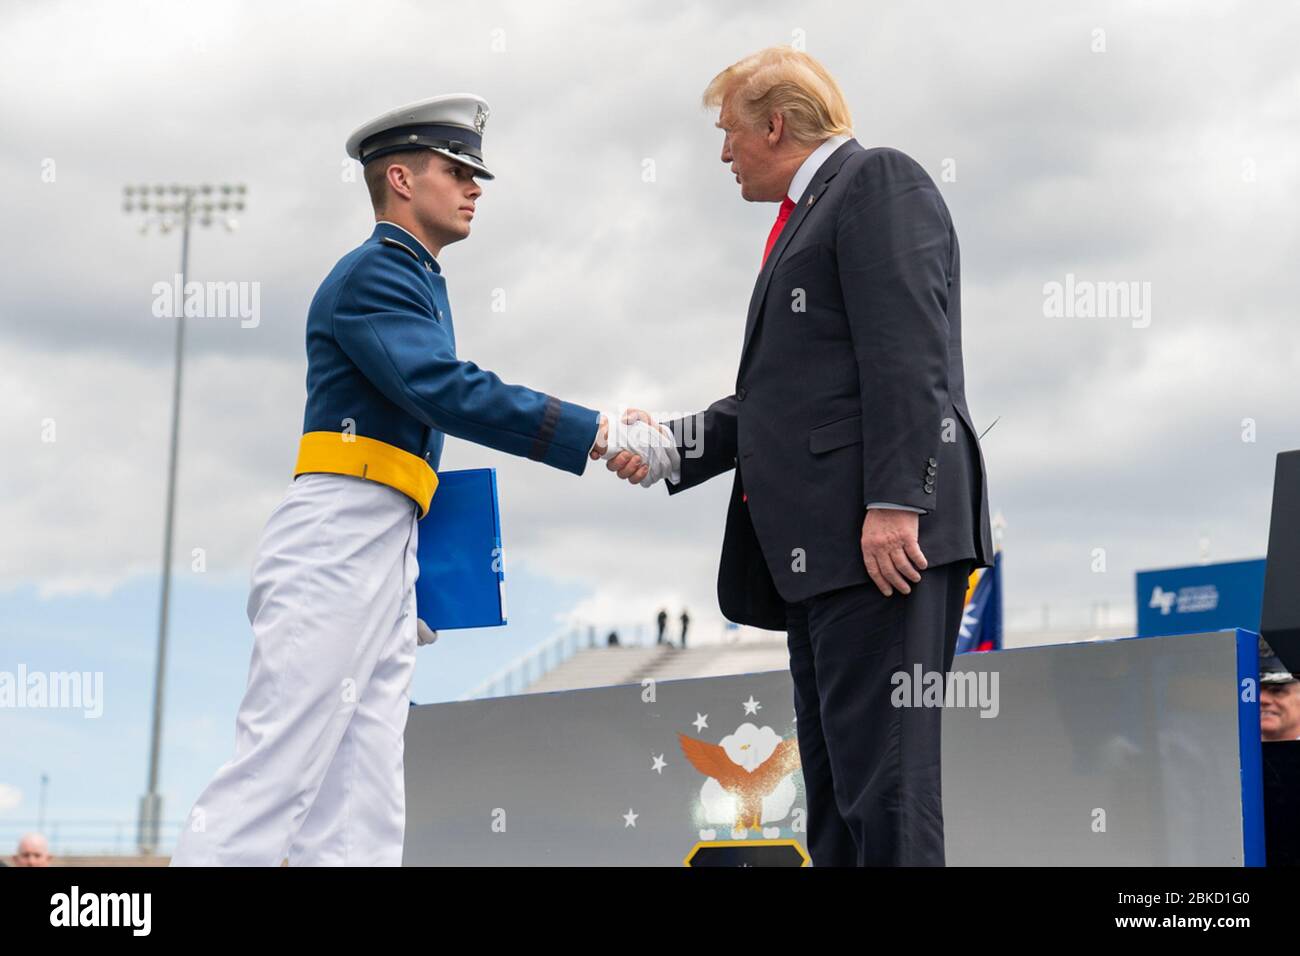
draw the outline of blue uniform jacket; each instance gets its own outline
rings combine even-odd
[[[367,241],[343,257],[326,277],[310,305],[306,331],[308,366],[304,429],[294,473],[323,472],[353,475],[389,485],[415,499],[424,515],[434,492],[445,433],[577,474],[583,473],[597,431],[598,412],[522,386],[505,384],[496,375],[458,358],[446,284],[437,262],[407,230],[381,221]]]

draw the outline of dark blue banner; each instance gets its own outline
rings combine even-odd
[[[1138,636],[1154,636],[1204,632],[1236,628],[1258,632],[1261,616],[1265,559],[1190,566],[1138,572],[1136,576]]]

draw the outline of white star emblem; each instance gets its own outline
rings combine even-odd
[[[633,812],[633,808],[629,808],[629,811],[622,817],[625,821],[625,828],[636,826],[636,819],[639,815]]]
[[[654,758],[652,769],[656,772],[661,774],[663,769],[666,765],[663,753]]]
[[[746,715],[754,715],[761,708],[761,704],[755,700],[751,694],[748,700],[743,703]]]
[[[697,732],[701,731],[707,727],[707,715],[704,715],[697,713],[697,717],[693,724],[696,728]]]
[[[970,628],[978,623],[979,618],[969,612],[972,605],[967,604],[964,609],[959,631],[960,637],[971,637],[971,633]]]

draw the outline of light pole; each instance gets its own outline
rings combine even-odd
[[[190,229],[194,221],[205,228],[220,219],[231,232],[238,226],[233,214],[243,210],[246,186],[242,184],[160,185],[124,186],[124,212],[144,214],[140,230],[145,235],[154,224],[164,235],[178,225],[181,231],[180,300],[174,303],[176,324],[170,438],[161,586],[150,750],[147,790],[140,800],[137,837],[138,850],[143,854],[153,855],[158,849],[162,801],[157,789],[159,756],[164,702],[164,686],[170,588],[184,331],[185,277],[187,273]]]

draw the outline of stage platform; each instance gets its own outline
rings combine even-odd
[[[1257,637],[1246,630],[1033,647],[957,657],[943,718],[943,784],[948,865],[1263,865],[1264,847],[1257,679]],[[795,733],[790,676],[784,670],[426,705],[412,708],[406,736],[406,865],[796,865],[805,861],[803,784],[797,768],[763,796],[762,828],[735,831],[735,803],[716,781],[686,759],[679,734],[752,767]]]

